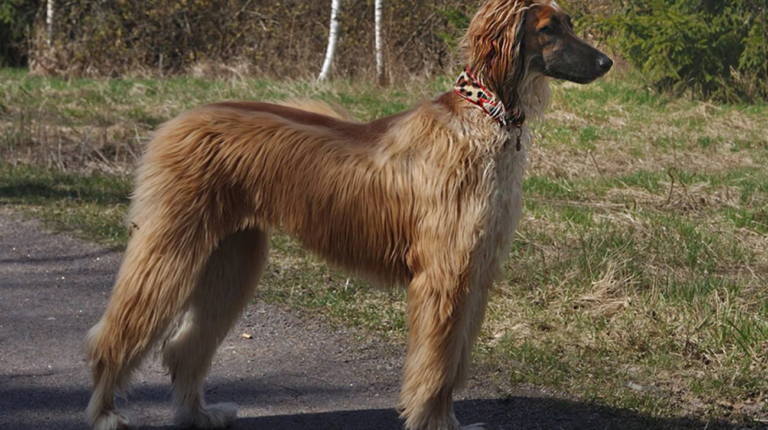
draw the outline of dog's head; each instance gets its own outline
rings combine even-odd
[[[535,5],[527,12],[524,27],[523,44],[524,42],[523,54],[529,63],[528,67],[534,72],[539,72],[551,77],[583,84],[589,83],[604,75],[611,69],[613,62],[608,56],[590,45],[574,33],[573,25],[569,16],[553,3],[548,5]]]
[[[477,13],[470,24],[464,42],[469,68],[484,77],[489,87],[499,95],[507,107],[516,102],[518,85],[528,75],[537,74],[584,84],[591,82],[607,73],[614,64],[611,59],[576,35],[569,16],[552,0],[490,0]]]

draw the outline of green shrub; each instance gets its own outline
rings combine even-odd
[[[622,13],[594,19],[596,26],[613,46],[634,66],[641,70],[658,88],[680,92],[688,90],[697,95],[727,99],[768,97],[768,90],[765,81],[768,76],[768,24],[766,16],[768,0],[642,0],[626,4]]]

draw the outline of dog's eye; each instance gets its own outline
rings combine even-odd
[[[547,34],[550,35],[555,34],[556,30],[555,26],[553,24],[549,24],[539,29],[538,31],[543,34]]]

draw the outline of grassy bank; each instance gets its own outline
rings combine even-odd
[[[477,352],[477,360],[500,369],[512,381],[543,385],[581,398],[660,416],[694,415],[753,423],[768,419],[763,397],[768,387],[768,105],[716,105],[651,95],[636,78],[619,75],[586,87],[557,83],[547,122],[537,127],[538,140],[531,150],[531,166],[525,184],[525,215],[493,298]],[[381,90],[364,83],[338,83],[331,86],[251,80],[209,81],[183,78],[164,80],[68,81],[30,77],[20,71],[0,71],[0,155],[5,161],[0,167],[0,204],[11,204],[56,226],[114,246],[128,239],[119,224],[127,206],[131,169],[152,128],[186,108],[223,99],[278,99],[311,95],[342,105],[364,120],[393,113],[450,86],[449,79],[408,83],[395,89]],[[317,261],[293,241],[278,235],[272,239],[273,259],[260,294],[265,300],[322,314],[335,324],[360,326],[390,338],[405,339],[402,292],[376,292]]]

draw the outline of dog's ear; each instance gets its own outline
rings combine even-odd
[[[487,86],[499,96],[507,107],[515,102],[517,81],[521,78],[522,63],[521,58],[527,12],[528,8],[525,1],[517,0],[491,0],[480,9],[471,22],[463,43],[465,51],[466,63],[471,70],[483,78]]]
[[[517,56],[522,56],[522,52],[524,45],[524,38],[526,31],[526,26],[528,17],[528,13],[531,9],[526,9],[520,12],[520,17],[516,32],[514,45],[518,52]]]

